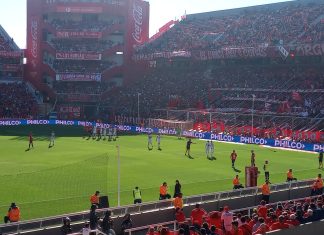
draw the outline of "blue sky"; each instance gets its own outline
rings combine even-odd
[[[153,35],[159,28],[170,20],[174,19],[178,19],[186,12],[189,14],[204,12],[227,9],[237,8],[247,6],[259,5],[278,2],[284,2],[288,0],[149,0],[151,6],[150,21],[150,35]],[[14,40],[21,49],[26,47],[26,0],[0,0],[0,23]]]

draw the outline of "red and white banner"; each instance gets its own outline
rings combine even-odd
[[[59,38],[102,38],[102,32],[98,32],[84,31],[86,32],[80,31],[57,31],[56,33],[56,37]]]
[[[98,53],[91,53],[73,52],[57,52],[56,55],[56,59],[61,60],[101,60],[102,56],[102,54]]]
[[[56,74],[56,80],[59,81],[93,81],[100,82],[101,80],[101,74],[86,74],[68,73],[60,73]]]
[[[18,64],[3,64],[2,67],[2,69],[0,65],[1,70],[3,71],[16,72],[20,71],[22,69],[22,65]]]
[[[22,52],[20,51],[0,51],[0,57],[9,58],[15,58],[20,57],[22,56]]]
[[[103,12],[103,8],[102,7],[92,6],[83,7],[81,6],[57,6],[56,8],[56,12],[65,13],[85,13],[90,14],[97,13],[101,13]]]

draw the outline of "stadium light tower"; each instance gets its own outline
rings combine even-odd
[[[251,117],[252,121],[251,119],[252,124],[251,122],[252,129],[251,132],[252,139],[254,135],[254,104],[256,95],[254,94],[252,94],[252,108],[251,115],[252,113]]]

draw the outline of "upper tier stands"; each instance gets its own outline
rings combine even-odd
[[[243,47],[277,45],[279,41],[288,44],[292,42],[296,44],[304,42],[322,42],[322,28],[323,20],[324,5],[324,1],[316,1],[317,5],[312,3],[307,4],[296,1],[291,3],[268,5],[220,12],[204,13],[196,15],[190,15],[158,39],[153,42],[138,49],[140,53],[148,53],[164,51],[193,50],[209,50],[216,49],[220,47]]]

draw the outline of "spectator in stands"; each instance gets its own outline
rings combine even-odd
[[[257,235],[264,234],[270,230],[266,223],[262,223],[262,225],[261,223],[259,227],[254,233],[253,231],[253,235]]]
[[[210,226],[214,225],[215,226],[217,227],[215,228],[220,228],[222,227],[221,218],[221,214],[223,214],[219,211],[212,211],[208,213],[207,217],[207,221],[208,221]]]
[[[168,187],[166,182],[162,182],[164,183],[160,186],[160,193],[159,200],[161,200],[170,199],[171,197],[170,193],[169,195],[168,192]]]
[[[133,227],[133,223],[131,219],[131,216],[128,212],[124,217],[121,224],[121,228],[123,232],[127,229],[129,229]]]
[[[175,208],[183,208],[183,204],[182,193],[181,193],[177,194],[177,196],[173,199],[173,203]]]
[[[142,203],[142,198],[141,191],[137,185],[134,190],[133,188],[133,192],[134,204],[141,203]]]
[[[267,204],[269,203],[270,195],[270,188],[269,181],[267,181],[261,186],[262,196],[262,201],[263,199],[266,203]]]
[[[226,234],[233,235],[244,235],[242,230],[240,229],[238,225],[238,221],[237,220],[233,220],[235,221],[232,221],[232,230],[228,233]]]
[[[287,182],[296,181],[297,179],[293,177],[293,174],[292,169],[289,169],[287,173]]]
[[[320,174],[318,174],[318,176],[316,180],[314,182],[312,187],[311,196],[318,195],[322,195],[323,193],[323,184],[322,175]]]
[[[97,206],[94,204],[91,206],[89,218],[90,222],[90,229],[92,230],[97,229],[99,219],[96,213]]]
[[[233,180],[233,189],[239,189],[244,188],[240,182],[239,180],[239,176],[237,174]]]
[[[7,216],[4,217],[4,221],[5,223],[12,222],[10,223],[18,222],[20,219],[20,210],[18,206],[13,202],[10,207],[7,213]]]
[[[221,218],[222,228],[227,232],[231,232],[232,228],[233,214],[233,213],[229,211],[229,207],[227,206],[224,207],[224,212],[222,213]]]
[[[262,217],[258,217],[258,218],[257,222],[253,225],[252,230],[254,232],[258,230],[261,224],[265,222],[265,219]]]
[[[91,231],[89,222],[86,222],[84,226],[81,231],[81,234],[84,235],[90,235]]]
[[[100,193],[99,191],[96,191],[95,194],[93,194],[90,198],[91,205],[97,205],[95,206],[99,207],[99,203]]]
[[[113,229],[113,221],[111,217],[111,211],[107,210],[105,213],[105,215],[103,219],[102,218],[102,223],[101,225],[103,232],[107,234],[108,235],[115,235],[115,231]]]
[[[267,217],[267,213],[268,209],[267,208],[266,203],[263,199],[260,203],[260,204],[257,211],[258,216],[263,218],[266,219]]]
[[[249,216],[242,216],[240,220],[241,220],[241,225],[240,223],[239,227],[242,231],[243,233],[243,235],[251,235],[252,233],[252,227],[247,223],[248,217]]]
[[[62,235],[66,235],[72,233],[72,230],[70,222],[71,222],[70,218],[69,217],[65,217],[63,220],[63,224],[61,228],[61,233]]]
[[[175,216],[176,220],[178,223],[182,223],[186,221],[186,218],[182,208],[177,207],[175,210]]]
[[[179,181],[180,180],[176,180],[174,191],[174,197],[173,195],[174,198],[178,196],[177,195],[181,193],[181,185]]]
[[[278,218],[278,222],[273,223],[270,228],[271,231],[281,229],[288,229],[290,227],[289,224],[285,223],[285,219],[283,215],[280,215]]]
[[[191,217],[192,224],[197,228],[200,228],[203,222],[205,217],[207,216],[207,212],[202,208],[201,209],[200,204],[196,204],[195,209],[192,210],[191,214],[190,218]]]

